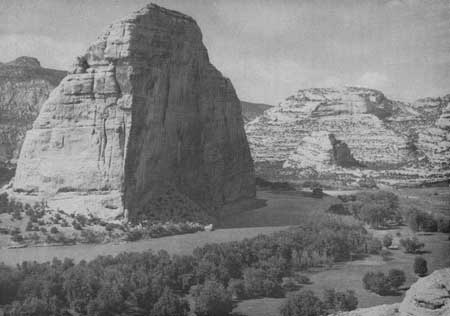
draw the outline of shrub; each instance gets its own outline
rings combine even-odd
[[[103,241],[104,239],[104,234],[90,230],[84,230],[81,232],[82,242],[85,243],[99,243]]]
[[[43,233],[47,233],[47,229],[44,227],[40,227],[40,229],[39,230]]]
[[[132,241],[136,241],[142,239],[143,235],[141,231],[137,230],[133,230],[129,232],[128,231],[126,238],[126,240],[132,242]]]
[[[414,254],[419,252],[425,245],[425,244],[421,242],[416,238],[418,237],[415,237],[411,238],[401,239],[400,242],[401,245],[404,249],[405,253],[410,253]]]
[[[33,298],[28,298],[22,302],[15,301],[12,305],[9,314],[16,316],[45,316],[52,315],[49,304],[45,300],[35,297],[31,297]]]
[[[80,223],[74,220],[73,222],[72,220],[72,225],[75,230],[82,230],[82,227]]]
[[[369,272],[364,275],[362,282],[363,281],[364,288],[369,291],[376,293],[380,295],[389,295],[391,292],[391,287],[385,275],[381,272],[373,273],[375,272]]]
[[[299,289],[299,285],[296,283],[294,278],[288,278],[282,283],[282,287],[285,291],[290,292],[295,291]]]
[[[376,238],[371,238],[373,239],[369,239],[367,243],[367,249],[368,253],[373,254],[380,254],[380,253],[382,249],[382,244],[380,240]]]
[[[347,208],[341,203],[339,204],[334,204],[329,207],[327,211],[329,213],[331,213],[339,215],[351,215],[351,214]]]
[[[18,291],[20,286],[21,276],[19,272],[11,267],[7,266],[0,262],[0,306],[3,305],[8,304],[15,300]]]
[[[300,275],[298,274],[294,277],[296,282],[300,284],[310,284],[312,283],[309,277],[308,277],[304,275]]]
[[[325,289],[324,292],[324,298],[323,300],[326,308],[328,309],[328,313],[342,311],[350,311],[356,309],[358,304],[358,300],[353,290],[348,290],[345,292],[340,292],[333,289]]]
[[[24,241],[24,239],[22,235],[20,234],[14,234],[13,236],[12,234],[11,240],[15,242],[18,242],[19,243]]]
[[[230,293],[224,288],[222,284],[215,281],[207,281],[202,285],[200,285],[194,288],[192,295],[193,295],[194,301],[195,306],[194,311],[197,316],[228,316],[233,308],[232,298]]]
[[[412,231],[434,232],[438,231],[438,222],[434,219],[433,215],[427,213],[416,209],[413,209],[409,211],[408,216],[408,225]]]
[[[381,256],[384,261],[388,261],[390,258],[392,254],[389,250],[383,249],[382,249],[380,253]]]
[[[264,270],[260,269],[252,268],[248,268],[244,270],[243,275],[244,284],[246,296],[249,298],[262,297],[281,297],[284,295],[283,290],[280,283],[276,280],[268,278],[267,274]]]
[[[375,192],[364,192],[356,194],[356,201],[352,202],[351,201],[352,209],[356,217],[371,225],[372,227],[377,228],[381,226],[387,226],[392,220],[398,223],[402,220],[399,211],[399,200],[397,195],[387,191],[377,191]]]
[[[228,290],[231,294],[234,299],[236,299],[240,300],[245,298],[246,297],[245,292],[245,288],[244,281],[240,279],[231,279],[229,282],[228,286]]]
[[[387,234],[385,235],[384,235],[383,239],[383,243],[384,247],[388,248],[389,247],[392,245],[393,239],[392,235],[388,234]]]
[[[441,217],[443,218],[439,218],[437,223],[438,227],[438,231],[444,233],[450,233],[450,220],[449,218],[445,218]]]
[[[110,223],[108,223],[107,225],[106,223],[105,229],[106,231],[110,231],[109,232],[114,230],[115,227],[116,226]]]
[[[287,299],[281,307],[280,310],[280,316],[298,316],[300,315],[305,316],[322,316],[326,312],[326,308],[323,302],[319,298],[315,296],[313,292],[308,290],[304,290],[299,292],[289,294]]]
[[[21,220],[22,218],[20,209],[16,209],[12,214],[12,219],[15,220]]]
[[[323,191],[322,187],[316,187],[312,188],[312,196],[316,198],[322,198],[323,196]]]
[[[188,303],[183,299],[181,299],[176,295],[168,288],[165,288],[161,296],[158,300],[153,307],[151,311],[150,316],[188,316],[189,307]]]
[[[414,272],[421,277],[426,275],[428,271],[427,265],[427,261],[422,257],[416,257],[414,261]]]
[[[86,225],[88,222],[88,218],[84,215],[80,214],[76,214],[75,217],[75,218],[82,227],[86,226]]]
[[[406,279],[404,271],[397,269],[391,269],[388,273],[388,274],[387,278],[392,288],[397,289],[405,283]]]
[[[391,269],[387,276],[381,272],[369,272],[364,275],[363,280],[363,284],[365,289],[383,296],[392,294],[395,291],[407,280],[403,271],[396,269]]]
[[[33,229],[33,223],[30,221],[29,221],[26,226],[26,231],[32,231]]]
[[[55,234],[59,232],[57,228],[58,227],[52,227],[51,226],[50,233]]]

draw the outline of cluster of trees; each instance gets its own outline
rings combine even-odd
[[[305,316],[322,316],[341,311],[350,311],[356,309],[358,301],[353,290],[348,290],[345,292],[340,292],[333,289],[328,289],[324,291],[323,300],[316,296],[312,291],[304,290],[288,295],[286,302],[280,307],[280,316],[296,316],[300,315]]]
[[[414,254],[419,253],[424,247],[425,245],[422,241],[421,243],[417,237],[412,237],[414,238],[404,238],[400,239],[400,245],[404,248],[404,252],[406,253],[410,253]]]
[[[396,293],[401,285],[403,285],[406,280],[405,273],[401,270],[395,269],[391,269],[386,276],[383,272],[369,272],[365,274],[363,278],[363,282],[364,288],[380,295],[390,295]]]
[[[242,241],[217,244],[209,244],[194,250],[193,254],[188,256],[170,255],[166,252],[123,253],[116,256],[101,256],[89,262],[81,262],[77,264],[70,260],[54,260],[50,263],[36,263],[24,262],[16,268],[1,266],[0,281],[0,301],[6,315],[17,316],[61,315],[66,310],[84,315],[95,316],[129,313],[137,315],[170,315],[175,309],[179,315],[186,315],[187,307],[183,297],[190,292],[194,297],[196,315],[223,315],[215,309],[230,310],[230,301],[234,292],[237,297],[284,296],[282,284],[283,277],[292,275],[294,271],[329,262],[348,260],[353,252],[365,252],[366,245],[371,239],[361,224],[355,221],[344,220],[331,216],[320,216],[301,226],[267,236],[263,235]]]
[[[421,277],[426,275],[428,271],[427,262],[423,257],[416,257],[414,261],[414,272]]]
[[[415,232],[419,231],[428,232],[435,232],[450,233],[450,218],[446,217],[437,217],[423,211],[417,209],[413,209],[408,212],[407,217],[408,226],[409,226],[411,230]]]
[[[345,207],[350,214],[372,226],[374,228],[379,228],[388,226],[392,224],[398,224],[403,220],[399,210],[399,197],[392,192],[379,190],[375,192],[363,192],[350,196],[340,196],[340,199],[345,203]]]

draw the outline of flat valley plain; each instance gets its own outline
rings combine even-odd
[[[101,244],[80,244],[71,246],[35,247],[12,249],[0,248],[0,260],[10,265],[15,265],[25,260],[43,262],[48,261],[55,257],[62,258],[68,257],[78,260],[90,260],[100,255],[113,255],[123,252],[138,252],[150,249],[156,251],[163,249],[172,254],[190,254],[195,248],[206,244],[240,240],[262,234],[268,234],[302,223],[307,216],[326,211],[330,205],[341,202],[335,195],[345,193],[331,191],[322,198],[314,198],[310,192],[296,191],[258,191],[255,201],[239,202],[224,209],[220,217],[221,227],[211,232],[206,231],[189,234],[142,240],[134,242]],[[331,288],[342,290],[350,289],[355,291],[359,301],[358,308],[398,302],[402,300],[404,291],[399,296],[382,296],[366,291],[361,281],[364,274],[369,271],[387,271],[394,268],[405,271],[407,279],[404,290],[417,280],[417,276],[413,273],[413,262],[416,255],[406,254],[400,249],[392,251],[392,257],[387,261],[376,255],[348,262],[335,264],[329,267],[315,268],[302,273],[310,278],[311,284],[303,286],[303,289],[311,289],[320,297],[324,289]],[[448,187],[430,187],[428,188],[411,188],[394,190],[404,207],[414,206],[428,212],[450,216],[450,191]],[[428,262],[429,272],[446,267],[450,267],[450,242],[448,234],[438,233],[417,233],[416,235],[425,245],[423,256]],[[277,316],[279,307],[285,299],[261,298],[238,302],[234,311],[235,315],[262,316]],[[389,233],[394,236],[394,244],[398,243],[398,239],[414,235],[406,225],[387,230],[370,230],[374,235],[380,238]]]

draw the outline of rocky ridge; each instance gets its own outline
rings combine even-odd
[[[431,100],[422,100],[420,104],[411,105],[386,98],[382,93],[376,90],[358,87],[302,89],[295,94],[247,124],[246,129],[255,162],[257,174],[271,180],[300,182],[304,180],[322,180],[334,186],[359,186],[371,179],[379,184],[394,185],[415,185],[428,182],[440,181],[450,178],[450,169],[445,162],[449,160],[449,145],[441,140],[448,138],[445,98],[430,107],[426,106]]]
[[[427,277],[421,278],[415,283],[410,288],[406,293],[405,297],[400,304],[384,305],[360,309],[350,312],[337,313],[335,316],[445,316],[450,315],[450,268],[435,271]]]
[[[210,62],[199,27],[191,17],[151,4],[109,26],[88,49],[86,54],[77,58],[73,72],[65,77],[42,107],[32,129],[26,135],[13,184],[15,197],[26,198],[34,197],[46,199],[51,207],[60,208],[68,212],[90,212],[105,218],[126,217],[128,211],[131,218],[162,212],[177,212],[180,207],[188,213],[198,210],[211,211],[222,205],[240,198],[250,197],[255,194],[253,165],[242,121],[240,103],[232,85]]]
[[[255,103],[243,101],[241,101],[242,113],[243,118],[245,123],[247,123],[253,120],[264,113],[264,111],[269,109],[273,106],[267,104],[259,103]]]
[[[42,67],[36,58],[28,57],[20,57],[15,60],[7,63],[0,63],[0,165],[11,164],[13,165],[18,157],[26,130],[30,129],[39,112],[40,108],[52,91],[66,74],[66,72]]]

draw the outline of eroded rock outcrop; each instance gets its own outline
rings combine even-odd
[[[103,217],[112,217],[122,214],[126,208],[133,218],[151,209],[171,213],[177,207],[210,210],[240,198],[253,196],[255,192],[253,165],[242,121],[240,103],[230,82],[210,63],[200,30],[195,21],[187,16],[152,4],[109,26],[84,55],[77,58],[74,69],[51,94],[26,137],[18,165],[13,187],[16,192],[26,192],[30,195],[45,196],[49,203],[67,210],[79,212],[89,211]]]
[[[405,297],[400,304],[383,305],[360,309],[350,312],[337,313],[335,316],[445,316],[450,315],[450,268],[435,271],[427,277],[421,278],[415,283],[410,288],[406,293]]]
[[[0,63],[0,168],[2,164],[10,164],[14,165],[18,157],[26,130],[30,129],[39,112],[40,108],[52,91],[66,74],[66,72],[46,68],[42,68],[39,62],[36,58],[28,57],[20,57],[15,60],[7,63]]]
[[[437,122],[443,107],[441,101],[428,109],[426,99],[414,105],[390,100],[379,91],[358,87],[301,89],[295,94],[247,124],[246,128],[258,175],[273,181],[287,181],[299,182],[307,180],[319,180],[332,185],[360,186],[361,180],[372,179],[378,184],[397,185],[413,185],[450,179],[450,170],[442,160],[449,160],[448,147],[445,141],[449,134],[443,127],[436,128],[425,136],[420,133]],[[333,134],[334,140],[328,138]],[[432,149],[427,148],[431,143]]]

